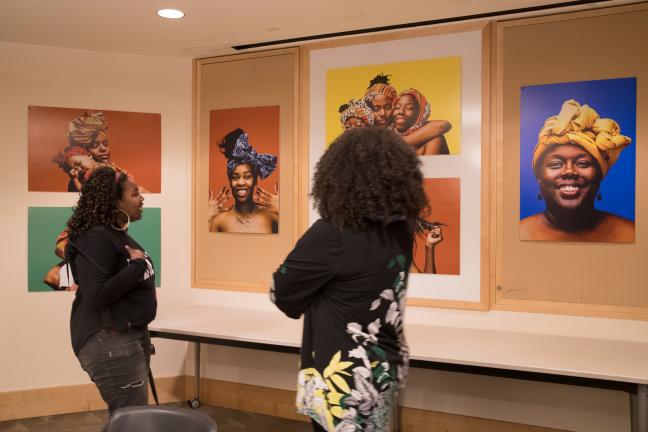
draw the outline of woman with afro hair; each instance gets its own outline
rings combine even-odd
[[[150,356],[150,341],[147,326],[155,317],[157,305],[155,289],[153,263],[142,247],[126,233],[130,222],[141,219],[143,202],[137,184],[121,172],[108,167],[100,167],[95,170],[83,185],[78,202],[67,224],[69,239],[65,252],[78,287],[72,307],[70,324],[73,349],[82,367],[97,386],[111,413],[121,407],[148,404],[148,375]]]
[[[427,204],[419,161],[413,148],[405,143],[395,132],[386,128],[359,128],[348,130],[335,140],[317,164],[312,193],[315,205],[321,216],[302,237],[274,275],[271,297],[279,309],[292,318],[304,317],[297,401],[297,411],[311,417],[315,431],[387,431],[398,390],[405,384],[409,357],[403,329],[403,317],[408,276],[411,263],[416,219]]]

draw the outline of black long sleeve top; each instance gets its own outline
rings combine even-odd
[[[103,225],[97,225],[84,233],[66,247],[66,255],[71,264],[73,275],[79,288],[72,306],[70,325],[72,344],[75,353],[78,354],[88,338],[103,328],[119,330],[138,328],[143,328],[155,318],[157,303],[155,289],[155,275],[153,263],[147,253],[144,259],[131,259],[125,245],[142,250],[141,246],[124,231],[119,231]]]

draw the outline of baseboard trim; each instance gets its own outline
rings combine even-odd
[[[50,415],[98,410],[107,408],[93,383],[50,388],[25,390],[0,393],[0,421],[11,420]],[[201,392],[200,399],[202,404],[307,422],[308,418],[295,412],[295,391],[264,387],[205,378],[200,379]],[[405,407],[401,407],[399,413],[402,432],[529,432],[567,432],[549,428],[424,410]],[[194,376],[182,376],[155,378],[160,403],[164,403],[188,400],[194,396],[195,383]]]
[[[200,380],[201,391],[200,400],[205,404],[278,417],[308,422],[309,418],[295,413],[295,391],[271,388],[204,378]],[[476,431],[485,432],[567,432],[558,429],[452,414],[424,410],[405,407],[401,407],[399,411],[401,428],[399,432],[472,432]],[[186,398],[190,400],[195,394],[194,377],[188,376],[186,382]]]
[[[47,388],[23,390],[6,392],[0,392],[0,421],[37,417],[50,415],[81,412],[106,409],[106,405],[101,398],[98,391],[93,383],[86,384]],[[155,379],[156,386],[160,402],[173,402],[185,399],[185,385],[186,379],[184,375],[175,377],[163,377]],[[152,394],[148,398],[153,401]]]

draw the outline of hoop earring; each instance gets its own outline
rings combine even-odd
[[[120,212],[126,215],[127,220],[125,224],[121,227],[116,227],[112,221],[111,223],[111,227],[116,230],[122,231],[126,231],[128,229],[130,222],[130,217],[128,213],[121,209],[116,209],[118,210],[115,212],[115,216],[118,212]]]

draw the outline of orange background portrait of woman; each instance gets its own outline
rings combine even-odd
[[[68,130],[71,121],[80,117],[87,113],[102,113],[107,127],[104,132],[107,138],[110,155],[109,162],[126,171],[146,192],[161,193],[161,115],[154,113],[141,113],[92,109],[63,108],[34,106],[28,106],[28,191],[63,192],[68,190],[69,175],[52,159],[69,147]]]
[[[223,137],[238,127],[248,134],[248,141],[252,148],[259,154],[268,153],[278,157],[277,168],[265,179],[258,178],[257,186],[274,193],[275,184],[278,186],[280,166],[279,147],[279,106],[267,106],[263,107],[252,107],[216,110],[210,111],[209,166],[209,187],[215,195],[224,187],[230,188],[227,173],[227,160],[218,146]]]
[[[424,182],[424,187],[431,209],[430,213],[421,215],[426,221],[443,223],[442,232],[443,240],[435,246],[435,258],[437,274],[460,275],[460,196],[461,182],[459,178],[426,178]],[[423,272],[426,248],[425,244],[427,232],[423,235],[417,235],[415,240],[414,259],[417,266]]]

